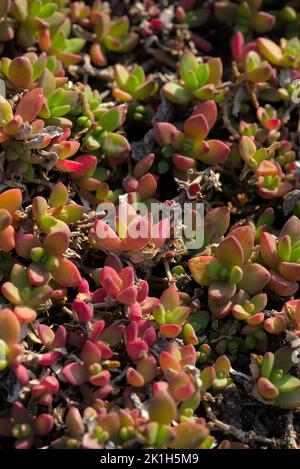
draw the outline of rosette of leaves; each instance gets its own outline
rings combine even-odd
[[[243,290],[239,290],[234,300],[234,305],[232,309],[232,314],[236,319],[245,321],[251,326],[256,326],[261,324],[264,320],[264,310],[267,304],[268,298],[265,293],[260,293],[256,295],[251,297]]]
[[[257,33],[266,33],[272,30],[276,21],[276,17],[272,14],[261,10],[263,0],[246,0],[242,2],[236,3],[229,0],[217,1],[214,5],[214,11],[216,16],[220,21],[228,23],[235,23],[235,29],[244,33],[249,33],[254,30]]]
[[[151,204],[155,195],[157,191],[158,181],[158,176],[147,171],[152,167],[155,159],[155,154],[151,153],[142,158],[135,166],[133,169],[132,175],[129,175],[123,180],[122,185],[124,189],[128,195],[128,202],[134,206],[142,201],[146,204]]]
[[[240,77],[240,80],[243,77],[249,82],[253,84],[258,83],[265,83],[271,78],[273,70],[272,66],[265,60],[263,60],[257,51],[257,46],[255,41],[247,42],[246,44],[244,35],[240,32],[236,32],[233,37],[231,44],[231,48],[232,56],[234,60],[238,66],[239,70],[244,73],[244,76]]]
[[[218,358],[213,366],[209,366],[200,371],[201,386],[196,382],[194,376],[188,371],[196,364],[196,352],[192,344],[186,345],[180,348],[176,343],[172,343],[166,351],[161,352],[159,360],[160,368],[166,379],[168,384],[168,390],[175,401],[183,403],[181,409],[191,408],[193,411],[199,406],[201,399],[201,393],[210,389],[213,391],[220,391],[226,388],[231,382],[230,374],[231,364],[228,358],[224,355]]]
[[[166,122],[159,122],[154,124],[154,134],[156,141],[162,149],[162,154],[171,157],[174,164],[179,171],[185,171],[194,166],[196,160],[209,165],[215,165],[225,160],[229,153],[229,146],[220,140],[213,139],[209,140],[205,140],[217,119],[217,108],[214,101],[210,100],[199,104],[188,119],[184,122],[183,132],[178,130],[174,125]]]
[[[195,245],[187,250],[184,254],[189,255],[203,250],[207,246],[214,243],[219,242],[222,237],[228,229],[230,222],[230,213],[228,207],[222,206],[224,207],[217,207],[208,212],[204,217],[204,225],[203,242],[200,247]],[[188,241],[189,246],[193,245],[193,241],[198,244],[197,238],[191,238],[187,239],[184,235],[183,237],[183,242],[185,245]],[[193,190],[192,183],[189,188]],[[196,217],[195,220],[196,223]]]
[[[94,13],[97,18],[97,22],[94,23],[95,41],[90,48],[90,54],[93,62],[98,66],[102,66],[106,65],[106,52],[121,53],[127,53],[133,50],[138,45],[139,39],[138,34],[130,30],[129,18],[125,15],[114,20],[112,20],[108,11],[104,12]]]
[[[40,33],[38,42],[40,49],[48,54],[54,55],[63,62],[65,66],[73,65],[79,63],[82,59],[80,53],[86,43],[86,40],[80,37],[69,37],[72,30],[72,24],[70,18],[65,18],[63,22],[59,26],[54,29],[50,28],[43,29]]]
[[[19,102],[17,106],[14,115],[10,104],[5,98],[0,97],[0,112],[1,118],[0,139],[5,150],[5,158],[7,162],[6,172],[11,175],[11,173],[28,180],[34,180],[35,171],[33,167],[38,166],[45,168],[48,171],[55,166],[61,171],[70,172],[81,167],[83,165],[65,160],[76,153],[80,145],[77,141],[67,140],[71,133],[69,129],[64,130],[56,125],[46,125],[43,119],[37,119],[38,114],[43,112],[44,102],[43,88],[35,88],[24,95]]]
[[[114,66],[114,76],[117,86],[117,87],[113,89],[113,96],[120,101],[128,102],[133,100],[140,101],[144,101],[150,98],[158,92],[158,85],[153,76],[146,77],[143,68],[140,66],[136,66],[131,70],[127,70],[121,63]]]
[[[131,70],[127,70],[124,66],[117,64],[114,68],[114,75],[117,87],[113,88],[112,95],[113,93],[114,98],[122,102],[128,102],[128,117],[137,121],[141,121],[145,123],[149,124],[153,115],[153,110],[149,105],[145,104],[157,93],[159,86],[154,77],[150,75],[147,78],[143,69],[141,66],[136,66]]]
[[[39,55],[33,52],[26,52],[21,56],[11,59],[7,57],[2,57],[1,62],[1,72],[6,81],[9,80],[8,85],[18,89],[32,89],[38,87],[43,87],[45,93],[46,89],[45,83],[53,82],[55,84],[55,88],[61,86],[67,82],[67,77],[65,77],[61,62],[54,56],[48,56],[44,51]]]
[[[109,3],[101,1],[95,1],[90,7],[83,2],[73,2],[71,6],[71,19],[75,22],[91,32],[91,36],[92,44],[90,48],[90,55],[94,64],[99,67],[107,65],[107,53],[126,53],[135,48],[139,41],[138,34],[130,30],[129,18],[125,15],[116,19],[111,19],[111,11]]]
[[[293,295],[297,292],[299,287],[298,282],[300,279],[300,221],[298,217],[292,216],[287,221],[283,227],[278,237],[270,233],[264,232],[260,238],[260,255],[264,263],[270,270],[271,277],[268,285],[277,295],[284,296],[288,296]]]
[[[256,221],[252,220],[249,220],[249,225],[253,230],[255,234],[255,240],[259,240],[262,233],[266,231],[271,233],[275,219],[275,215],[273,207],[269,207],[263,211],[261,215],[260,214]]]
[[[270,279],[270,274],[267,269],[257,263],[251,262],[251,257],[254,246],[254,234],[250,226],[242,226],[231,231],[218,245],[214,250],[215,256],[206,255],[202,255],[190,259],[188,263],[194,280],[201,285],[205,286],[209,286],[208,294],[209,302],[209,306],[212,312],[220,317],[228,314],[232,307],[232,301],[236,293],[237,289],[243,289],[250,295],[254,295],[263,289],[268,283]]]
[[[113,203],[117,203],[119,194],[123,193],[121,187],[112,192],[106,182],[110,175],[110,171],[102,166],[98,165],[98,161],[97,157],[91,154],[84,154],[76,157],[71,163],[79,166],[70,172],[70,176],[79,188],[79,192],[85,199],[90,200],[95,203],[97,202],[110,201]],[[94,196],[90,193],[97,191]]]
[[[50,2],[47,0],[14,0],[11,10],[11,17],[18,22],[17,41],[21,47],[28,48],[38,44],[41,50],[49,53],[53,53],[67,65],[78,63],[80,57],[78,54],[85,44],[85,40],[81,38],[69,38],[72,26],[70,18],[68,16],[68,9],[64,0],[54,0]]]
[[[15,401],[10,412],[10,417],[5,417],[0,419],[0,435],[14,439],[14,449],[28,449],[34,446],[35,442],[37,442],[39,438],[48,435],[54,426],[54,421],[53,416],[48,413],[41,413],[37,415],[33,415],[28,408],[27,408],[19,401]]]
[[[124,339],[125,337],[126,352],[132,361],[137,362],[147,356],[150,349],[156,339],[156,334],[155,329],[148,320],[141,319],[137,321],[131,321],[128,325],[125,330]]]
[[[254,172],[256,178],[254,182],[258,188],[259,195],[265,199],[271,199],[275,197],[282,197],[293,189],[293,185],[286,180],[286,176],[279,162],[283,160],[284,164],[284,157],[276,159],[275,152],[276,146],[271,146],[266,149],[262,147],[258,149],[253,139],[244,135],[240,140],[239,147],[240,154],[245,163],[243,178],[248,171]],[[291,152],[289,157],[292,157]]]
[[[129,255],[131,259],[134,263],[138,263],[143,257],[143,252],[149,244],[152,249],[153,254],[161,249],[164,245],[169,235],[170,229],[170,222],[167,218],[163,218],[160,222],[154,223],[151,216],[147,217],[138,214],[134,208],[126,202],[122,202],[117,208],[117,213],[121,210],[127,214],[126,224],[120,223],[116,231],[101,219],[96,220],[94,227],[94,235],[98,248],[108,252]]]
[[[275,354],[268,352],[263,356],[255,356],[252,362],[251,367],[252,374],[256,382],[254,391],[258,398],[283,409],[294,409],[300,406],[300,380],[288,372],[294,365],[291,358],[292,353],[292,349],[288,347],[283,347],[275,352]]]
[[[47,226],[51,226],[52,221],[52,228],[58,228],[67,229],[66,225],[76,223],[82,216],[84,212],[84,207],[75,203],[69,202],[69,195],[67,187],[63,183],[59,182],[54,185],[50,193],[48,203],[46,199],[40,196],[36,197],[33,201],[33,215],[40,229],[45,230],[46,234],[49,230]]]
[[[108,109],[105,107],[100,108],[98,113],[97,122],[93,129],[86,134],[83,140],[83,144],[86,149],[90,151],[101,150],[106,157],[108,158],[110,163],[115,165],[123,162],[130,152],[130,144],[124,136],[115,132],[115,131],[121,127],[125,120],[126,116],[126,109],[125,104]]]
[[[50,298],[53,289],[47,284],[50,278],[37,279],[37,273],[34,267],[28,269],[20,264],[15,264],[10,273],[10,281],[2,283],[1,292],[6,299],[14,306],[14,313],[20,322],[20,323],[27,324],[36,319],[37,314],[37,310],[42,308]]]
[[[185,104],[195,99],[202,101],[210,99],[220,99],[221,95],[218,91],[218,87],[221,83],[223,69],[221,60],[218,58],[212,58],[204,62],[199,59],[190,51],[186,49],[180,59],[179,66],[179,72],[180,78],[179,83],[173,82],[167,83],[163,88],[163,92],[167,99],[178,104]]]
[[[66,189],[62,184],[56,185],[51,194],[49,207],[47,201],[42,197],[38,196],[33,201],[32,209],[33,217],[41,231],[46,235],[41,243],[40,238],[30,233],[18,233],[16,240],[16,250],[19,255],[27,259],[31,259],[32,263],[29,267],[31,277],[36,285],[41,285],[49,281],[50,274],[61,287],[76,287],[81,281],[81,276],[75,264],[64,255],[69,246],[70,231],[66,223],[72,223],[78,220],[82,214],[82,207],[71,204],[67,204],[68,196]]]
[[[62,370],[62,375],[66,381],[75,386],[79,386],[87,382],[99,387],[105,387],[108,383],[110,379],[110,371],[102,369],[101,362],[102,355],[97,345],[87,339],[82,349],[80,357],[80,361],[72,362],[65,366]]]
[[[278,45],[274,42],[268,38],[260,37],[257,41],[258,50],[272,65],[289,69],[294,69],[298,71],[300,70],[300,42],[298,36],[288,40],[284,38],[281,39],[280,45]]]
[[[181,334],[182,331],[184,335],[184,324],[187,320],[190,312],[190,308],[182,304],[180,300],[180,295],[175,287],[170,287],[165,290],[161,296],[159,305],[152,311],[154,318],[159,326],[160,333],[169,338],[174,338]],[[185,331],[185,336],[187,333]]]

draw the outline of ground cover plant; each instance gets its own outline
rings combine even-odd
[[[230,449],[299,448],[300,442],[300,91],[300,9],[298,0],[159,0],[130,1],[2,0],[0,10],[0,448],[93,449],[110,448]],[[114,214],[115,225],[108,223],[109,212]],[[182,215],[187,207],[187,218],[176,218],[175,212]]]

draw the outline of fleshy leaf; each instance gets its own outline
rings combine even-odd
[[[50,269],[51,273],[57,282],[63,287],[75,287],[79,284],[81,280],[81,276],[76,266],[68,259],[63,257],[58,258],[58,266]]]
[[[239,282],[238,287],[246,291],[251,295],[255,294],[262,290],[269,282],[271,276],[269,272],[262,266],[258,264],[255,263],[251,264],[247,264],[242,267],[243,273],[243,279]]]
[[[89,376],[87,370],[85,366],[82,362],[72,362],[65,366],[62,370],[62,375],[66,381],[68,381],[71,385],[75,386],[79,386],[83,384],[88,381]]]
[[[31,91],[25,94],[22,98],[17,106],[16,110],[16,114],[21,115],[24,122],[32,122],[36,117],[39,113],[42,107],[44,99],[43,90],[42,88],[36,88]]]

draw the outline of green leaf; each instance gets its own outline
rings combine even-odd
[[[196,72],[198,80],[198,87],[201,87],[207,83],[209,76],[209,66],[206,64],[200,64],[197,69]]]
[[[109,132],[111,132],[115,130],[119,127],[121,120],[120,111],[118,107],[116,107],[100,115],[98,122],[101,127],[105,130]]]
[[[257,163],[259,165],[262,161],[266,159],[266,150],[265,148],[261,148],[255,152],[252,157]]]
[[[132,73],[138,81],[139,84],[141,85],[145,80],[145,74],[143,68],[140,66],[136,66]]]
[[[61,51],[65,49],[66,45],[66,39],[64,33],[59,31],[52,37],[51,46],[54,51]]]
[[[123,17],[116,19],[118,20],[113,21],[110,23],[109,34],[116,37],[121,37],[125,35],[128,32],[129,28],[129,20],[127,16],[123,16]]]
[[[76,53],[80,52],[84,46],[86,42],[84,39],[78,38],[71,38],[66,41],[66,45],[64,49],[65,52]]]
[[[186,76],[189,71],[194,71],[192,72],[197,73],[197,69],[199,65],[198,61],[194,55],[191,51],[185,51],[180,59],[179,70],[180,77],[185,81],[186,81]]]
[[[192,98],[192,93],[176,83],[170,82],[163,87],[163,92],[166,97],[166,98],[175,103],[180,104],[185,104],[189,102]]]
[[[198,80],[194,71],[190,70],[185,73],[185,82],[186,86],[192,90],[196,90],[198,87]]]
[[[126,91],[130,92],[128,93],[133,93],[136,91],[139,86],[139,82],[137,78],[135,77],[136,76],[130,75],[127,80],[126,83]]]
[[[56,107],[51,109],[51,116],[54,117],[60,117],[66,114],[70,111],[70,106],[68,105],[64,105],[66,106],[62,106]]]
[[[300,390],[300,380],[297,378],[293,376],[289,375],[286,375],[273,382],[278,389],[280,393],[288,393],[293,391],[297,389]]]
[[[123,89],[124,88],[126,87],[126,84],[129,77],[129,73],[128,72],[124,66],[120,64],[116,64],[114,69],[115,79],[116,81],[118,86]]]
[[[261,61],[260,57],[257,52],[253,51],[251,51],[247,54],[246,63],[247,72],[250,72],[254,70],[258,67],[259,67]]]
[[[46,5],[42,6],[39,10],[38,16],[41,18],[47,18],[53,15],[54,13],[57,9],[57,5],[54,3],[47,3]]]

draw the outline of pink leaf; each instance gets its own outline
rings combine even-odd
[[[58,284],[59,283],[62,287],[76,287],[81,281],[81,276],[77,268],[69,259],[62,257],[57,257],[58,261],[58,266],[50,269],[51,273]]]
[[[43,88],[35,88],[24,95],[21,99],[19,103],[16,108],[15,114],[20,115],[23,119],[24,122],[32,122],[36,117],[39,113],[42,107],[44,99]]]
[[[228,155],[230,150],[227,144],[219,140],[207,140],[206,143],[208,146],[208,151],[200,155],[199,154],[199,159],[205,163],[211,165],[216,165],[225,160],[226,159]]]
[[[72,177],[74,173],[74,172],[79,171],[83,169],[83,164],[76,161],[68,160],[64,160],[58,159],[56,163],[56,166],[58,170],[69,173],[72,173]]]
[[[114,269],[110,267],[106,266],[101,270],[100,276],[100,280],[103,287],[107,292],[108,293],[114,296],[118,294],[122,288],[123,287],[123,283],[120,277]]]
[[[124,304],[128,305],[133,304],[136,302],[137,296],[137,288],[134,286],[129,286],[120,292],[116,297],[118,301]]]
[[[172,286],[165,290],[161,296],[160,300],[166,311],[168,311],[172,312],[175,308],[179,306],[180,303],[179,298],[179,294],[176,288]]]
[[[241,63],[243,60],[243,54],[244,44],[245,42],[244,37],[242,33],[238,31],[234,34],[233,39],[231,45],[231,49],[233,58],[237,63]]]
[[[97,158],[93,155],[87,154],[86,154],[78,156],[75,161],[76,163],[81,165],[81,167],[74,171],[71,177],[76,179],[85,176],[92,176],[97,166]]]
[[[75,386],[79,386],[87,382],[89,378],[89,376],[86,368],[83,362],[72,362],[65,366],[62,370],[62,375],[66,381],[68,381],[71,385]]]
[[[212,129],[217,119],[217,107],[214,101],[210,100],[199,103],[196,107],[191,116],[195,116],[201,114],[205,119],[208,125],[210,131]]]
[[[102,220],[96,220],[94,225],[94,229],[98,245],[108,251],[117,252],[122,251],[122,243],[120,239],[110,226]]]
[[[184,131],[187,136],[193,139],[197,139],[202,140],[207,136],[209,132],[209,128],[208,123],[205,117],[201,114],[197,114],[190,117],[185,121],[184,126]]]
[[[92,364],[100,362],[102,356],[100,351],[98,347],[94,343],[89,340],[87,340],[84,345],[82,349],[80,357],[83,362],[87,367]]]
[[[165,122],[154,123],[154,136],[157,143],[162,147],[168,146],[170,145],[172,140],[171,139],[172,134],[176,134],[177,130],[175,126],[169,123]]]

